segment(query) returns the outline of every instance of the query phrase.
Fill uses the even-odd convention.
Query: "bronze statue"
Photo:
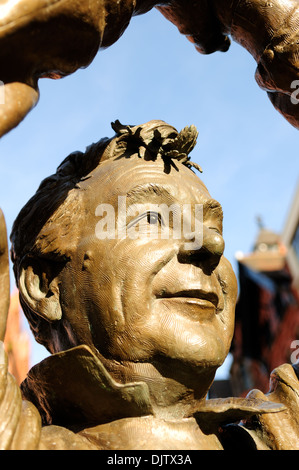
[[[59,78],[74,72],[79,68],[88,66],[100,49],[105,48],[117,41],[129,23],[132,16],[144,13],[156,6],[166,18],[173,22],[178,28],[196,47],[199,52],[206,54],[219,50],[227,51],[230,44],[229,36],[246,48],[258,63],[256,78],[259,85],[266,90],[273,105],[294,127],[299,127],[298,89],[299,85],[298,44],[299,8],[297,0],[252,0],[215,0],[191,2],[184,0],[171,0],[160,2],[153,0],[111,0],[104,2],[96,0],[7,0],[0,3],[0,78],[5,90],[5,105],[0,106],[0,136],[11,130],[21,121],[37,102],[39,97],[38,82],[41,77]]]
[[[118,121],[112,125],[117,135],[110,139],[103,139],[87,148],[85,153],[75,152],[65,159],[54,174],[42,182],[36,193],[19,214],[12,231],[12,259],[22,307],[37,341],[45,345],[52,355],[32,368],[21,387],[22,394],[7,371],[5,355],[0,350],[0,449],[200,450],[227,449],[299,449],[299,386],[296,369],[286,364],[273,372],[269,396],[253,390],[248,398],[206,400],[218,366],[226,359],[233,333],[237,284],[232,268],[223,255],[222,210],[195,172],[199,167],[190,161],[189,154],[196,144],[197,132],[193,125],[180,132],[162,121],[152,121],[140,126],[122,126]],[[7,254],[5,231],[1,225],[0,252],[0,292],[6,292]],[[1,305],[2,319],[7,307],[5,300]]]
[[[30,371],[20,390],[8,372],[3,342],[9,298],[8,252],[4,219],[0,212],[0,449],[153,449],[165,450],[232,449],[299,449],[298,374],[297,366],[283,365],[272,373],[268,396],[253,390],[246,399],[207,400],[207,394],[218,367],[223,363],[230,347],[237,287],[233,270],[223,255],[222,210],[193,171],[201,169],[190,161],[189,155],[195,145],[197,133],[193,126],[180,132],[160,120],[138,126],[113,125],[116,136],[91,145],[85,153],[75,152],[65,159],[55,174],[45,180],[17,218],[12,231],[12,258],[22,306],[37,340],[46,346],[51,356]],[[0,136],[15,128],[38,101],[38,82],[41,77],[60,78],[90,64],[99,50],[116,42],[133,17],[156,7],[183,32],[202,54],[228,50],[230,42],[229,35],[252,54],[258,65],[256,77],[260,86],[266,90],[274,106],[293,125],[299,129],[299,105],[293,94],[298,86],[298,37],[299,9],[297,0],[238,0],[187,1],[124,0],[100,2],[93,0],[8,0],[0,2],[0,86],[4,88],[5,101],[0,107]]]

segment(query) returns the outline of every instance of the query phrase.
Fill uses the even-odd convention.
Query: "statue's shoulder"
[[[249,393],[248,397],[253,398],[260,398],[284,405],[284,409],[276,414],[265,414],[260,416],[256,416],[247,422],[246,426],[249,430],[253,430],[260,440],[266,444],[271,450],[299,450],[299,375],[298,366],[293,366],[289,364],[284,364],[274,370],[271,374],[269,392],[265,395],[258,390],[254,390]]]
[[[102,450],[99,447],[93,444],[83,436],[80,435],[66,428],[54,425],[50,425],[42,428],[38,450]]]

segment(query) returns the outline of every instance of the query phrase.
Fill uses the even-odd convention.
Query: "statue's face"
[[[177,359],[195,366],[216,367],[222,364],[229,350],[233,329],[236,294],[236,280],[230,264],[222,255],[224,247],[222,236],[222,215],[220,205],[213,200],[204,185],[192,171],[178,163],[179,172],[172,168],[169,174],[165,174],[163,161],[148,162],[133,157],[128,159],[103,163],[83,185],[87,202],[87,209],[83,224],[83,230],[78,249],[65,274],[69,278],[62,281],[70,283],[64,291],[75,292],[77,316],[85,315],[84,321],[77,322],[75,329],[81,332],[81,341],[92,344],[106,357],[121,361],[149,362],[158,357]],[[110,239],[100,239],[103,233],[106,211],[115,210],[116,229],[115,238],[109,233]],[[167,235],[167,210],[172,204],[177,214],[170,218],[170,227]],[[178,213],[185,224],[185,229],[173,236],[179,218]],[[120,206],[119,195],[129,208],[124,219],[124,206]],[[200,209],[204,204],[203,219],[200,223]],[[195,208],[199,211],[196,221],[193,216]],[[140,237],[133,239],[137,229]],[[188,220],[192,221],[188,231]],[[188,238],[191,230],[193,237]],[[151,231],[155,228],[155,236]]]

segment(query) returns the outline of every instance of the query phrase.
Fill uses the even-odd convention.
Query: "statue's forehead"
[[[191,195],[198,196],[208,200],[211,197],[205,185],[198,177],[195,173],[181,163],[174,162],[174,166],[167,166],[161,158],[154,161],[145,161],[135,156],[129,159],[107,161],[96,170],[93,174],[90,183],[93,188],[97,188],[95,192],[100,196],[103,196],[110,199],[121,195],[125,196],[129,193],[142,187],[146,192],[146,187],[163,187],[169,191],[169,193],[178,198],[187,198]]]

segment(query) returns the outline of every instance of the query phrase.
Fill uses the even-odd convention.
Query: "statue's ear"
[[[51,263],[40,259],[27,258],[21,264],[19,278],[19,290],[23,300],[31,310],[49,322],[60,320],[62,316],[62,312],[60,302],[59,283],[57,273],[57,271]]]

